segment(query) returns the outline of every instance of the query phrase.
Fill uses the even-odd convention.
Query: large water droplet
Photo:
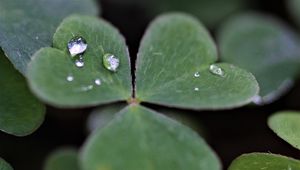
[[[73,38],[68,42],[67,48],[68,47],[69,52],[71,55],[73,57],[77,55],[82,54],[86,51],[87,47],[87,44],[85,39],[79,36],[77,36]]]
[[[194,77],[198,78],[199,76],[200,78],[200,72],[195,72],[194,75]]]
[[[110,70],[111,71],[116,72],[120,62],[119,58],[112,54],[105,54],[103,57],[103,63],[106,69]]]
[[[84,65],[84,61],[82,56],[78,56],[80,57],[75,60],[75,64],[78,68],[82,68]]]
[[[74,78],[72,75],[68,75],[70,76],[67,76],[66,80],[69,82],[71,82],[75,79]]]
[[[224,77],[225,75],[225,74],[223,70],[223,69],[216,65],[212,64],[213,65],[210,65],[209,69],[211,73],[212,73],[219,76]]]
[[[95,84],[99,86],[101,85],[101,80],[99,79],[95,79]]]

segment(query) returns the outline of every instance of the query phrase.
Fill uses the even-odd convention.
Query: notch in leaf
[[[138,55],[136,67],[136,96],[138,100],[163,105],[183,108],[196,109],[217,109],[232,108],[244,105],[252,101],[253,97],[258,93],[258,85],[252,74],[242,69],[226,63],[222,63],[214,64],[217,60],[217,50],[214,42],[206,29],[194,18],[188,15],[176,13],[163,15],[152,22],[142,40]]]
[[[54,36],[53,42],[54,48],[44,48],[40,50],[34,55],[34,60],[29,64],[28,73],[29,84],[33,92],[44,101],[52,105],[59,107],[77,107],[92,106],[131,98],[131,82],[129,54],[124,40],[116,28],[105,21],[94,17],[73,15],[65,19],[58,28]],[[84,53],[80,55],[78,59],[72,57],[67,48],[67,44],[75,36],[81,36],[86,40],[87,48]],[[119,58],[120,65],[117,72],[112,72],[106,69],[103,63],[103,56],[108,53],[113,54]],[[77,64],[79,59],[85,65],[79,68]]]

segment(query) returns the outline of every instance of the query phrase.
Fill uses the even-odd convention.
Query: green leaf
[[[178,0],[154,0],[150,1],[153,5],[148,7],[150,8],[151,7],[151,11],[155,10],[155,11],[159,12],[172,11],[183,11],[189,13],[190,13],[196,16],[206,25],[212,27],[216,26],[222,22],[224,18],[225,18],[233,14],[238,12],[243,9],[246,5],[246,0],[227,0],[225,4],[223,0],[184,0],[186,1]]]
[[[293,146],[298,149],[300,149],[300,112],[286,111],[282,111],[284,112],[279,112],[273,115],[269,118],[268,123],[269,127],[281,138]]]
[[[80,170],[78,155],[77,151],[75,149],[69,148],[64,148],[57,150],[49,155],[45,163],[44,170]]]
[[[34,55],[34,59],[30,64],[28,70],[28,77],[30,86],[33,92],[42,100],[54,106],[61,107],[78,107],[91,106],[121,100],[125,100],[131,98],[131,84],[130,65],[127,47],[123,38],[115,28],[106,22],[95,17],[83,16],[76,15],[66,18],[58,28],[54,36],[54,48],[45,48],[40,50]],[[83,68],[76,67],[72,58],[67,49],[67,43],[75,36],[82,36],[87,42],[88,46],[86,51],[83,56],[85,64]],[[106,69],[102,62],[102,58],[105,53],[111,53],[120,58],[120,65],[117,72],[112,72]],[[101,80],[101,85],[94,84],[97,79]],[[73,77],[73,81],[67,81],[68,75]]]
[[[245,154],[239,157],[233,161],[229,168],[229,170],[300,170],[300,161],[280,155],[263,153],[252,153],[248,154]]]
[[[294,79],[298,74],[300,65],[299,38],[293,31],[275,18],[254,13],[249,13],[234,17],[225,24],[220,31],[219,38],[222,60],[231,63],[248,70],[253,73],[260,85],[260,95],[262,101],[258,101],[258,104],[269,103],[277,99],[291,87]]]
[[[113,103],[115,104],[110,104],[103,106],[98,107],[92,111],[87,120],[87,128],[88,132],[92,132],[97,129],[104,128],[108,123],[114,119],[115,115],[124,108],[126,107],[126,103]],[[164,114],[168,117],[178,121],[179,122],[189,127],[198,132],[200,132],[201,135],[204,134],[203,127],[200,126],[198,120],[193,119],[186,114],[186,111],[180,111],[177,109],[164,108],[166,107],[162,108],[157,109],[159,112]]]
[[[212,73],[209,66],[217,61],[217,50],[211,37],[205,28],[193,17],[183,14],[168,14],[161,16],[152,23],[148,29],[142,41],[137,60],[136,77],[136,97],[141,101],[177,107],[196,109],[220,109],[237,107],[249,103],[258,92],[258,85],[254,77],[246,71],[225,63],[216,64],[216,66],[221,68],[225,74],[220,76]],[[194,77],[196,72],[199,72],[199,77]]]
[[[96,170],[113,169],[138,170],[142,169],[169,170],[217,170],[221,169],[219,160],[214,153],[200,137],[194,132],[188,128],[158,113],[138,105],[130,105],[119,113],[111,123],[95,132],[87,141],[82,149],[81,158],[81,163],[84,170]]]
[[[20,72],[24,74],[26,73],[27,66],[30,61],[33,54],[42,47],[52,46],[52,37],[57,27],[64,17],[74,13],[95,15],[98,13],[95,5],[92,0],[0,0],[0,45],[9,59]]]
[[[91,132],[97,129],[99,129],[105,127],[115,116],[119,111],[126,107],[126,104],[124,103],[113,103],[115,104],[104,105],[106,106],[101,106],[93,110],[89,116],[87,122],[87,128],[89,132]]]
[[[290,14],[292,15],[299,26],[300,26],[300,1],[298,0],[287,0],[286,3],[287,3]]]
[[[0,170],[13,170],[13,169],[6,161],[1,158],[0,159]]]
[[[0,99],[0,130],[13,135],[19,136],[23,136],[31,134],[33,132],[40,126],[44,119],[45,113],[45,106],[36,99],[30,92],[25,79],[12,65],[4,55],[2,51],[0,51]]]
[[[202,124],[201,120],[197,119],[191,114],[188,113],[191,111],[184,110],[180,110],[175,108],[159,107],[161,108],[157,108],[157,111],[178,122],[186,126],[187,126],[198,133],[202,137],[205,139],[206,137],[206,133],[205,135],[206,130],[204,126],[202,126]]]

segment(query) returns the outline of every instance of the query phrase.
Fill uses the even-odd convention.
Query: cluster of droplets
[[[73,60],[75,65],[77,68],[81,68],[84,67],[85,64],[84,59],[84,54],[86,51],[88,46],[87,42],[83,37],[79,36],[75,36],[68,42],[67,46],[69,53],[71,56]],[[104,68],[112,72],[116,72],[119,66],[120,62],[119,58],[116,56],[112,54],[106,53],[108,54],[103,55],[103,64]],[[81,90],[84,91],[88,91],[93,89],[95,85],[96,86],[100,86],[102,83],[100,79],[98,77],[96,80],[95,78],[93,85],[90,85],[81,87]],[[67,82],[73,82],[74,80],[74,76],[70,74],[66,77]]]
[[[75,58],[75,63],[76,67],[81,68],[85,65],[83,56],[88,46],[87,42],[83,37],[79,36],[75,36],[68,42],[67,47],[72,58]],[[106,69],[113,72],[116,72],[119,66],[120,62],[119,58],[117,56],[108,53],[108,54],[103,55],[103,64]]]
[[[213,64],[209,66],[209,69],[210,73],[211,73],[218,76],[223,77],[225,77],[225,73],[223,69],[218,66],[214,64]],[[199,78],[201,75],[199,71],[198,71],[194,73],[194,78]],[[194,87],[194,91],[198,91],[200,90],[199,87]]]
[[[80,89],[80,91],[88,91],[92,90],[95,86],[100,86],[102,83],[100,78],[96,78],[98,79],[95,79],[93,84],[85,86],[82,86]],[[66,78],[67,82],[73,82],[74,80],[74,76],[70,75],[69,74]]]

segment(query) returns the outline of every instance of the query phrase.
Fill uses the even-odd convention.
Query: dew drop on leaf
[[[209,70],[211,73],[219,76],[224,77],[225,75],[224,71],[222,70],[223,69],[218,66],[213,64],[211,66],[210,64]]]
[[[105,54],[103,57],[103,63],[105,68],[111,71],[116,72],[118,67],[119,67],[119,65],[120,61],[118,57],[112,54]]]
[[[196,87],[195,86],[194,91],[199,91],[199,89],[200,88]]]
[[[76,67],[81,68],[84,66],[84,61],[82,56],[80,55],[78,59],[75,60],[75,63]]]
[[[71,82],[75,79],[74,78],[72,75],[68,75],[70,76],[67,76],[66,80],[69,82]]]
[[[102,85],[101,84],[101,80],[99,79],[95,79],[95,84],[98,86]]]
[[[195,72],[194,75],[195,79],[196,78],[200,77],[200,72]]]
[[[85,86],[81,87],[81,90],[84,91],[89,91],[93,89],[95,87],[92,85],[87,85],[89,86]]]
[[[87,48],[87,44],[85,39],[79,36],[77,36],[73,38],[69,41],[67,46],[69,51],[70,55],[73,57],[77,55],[83,54],[86,50]]]

